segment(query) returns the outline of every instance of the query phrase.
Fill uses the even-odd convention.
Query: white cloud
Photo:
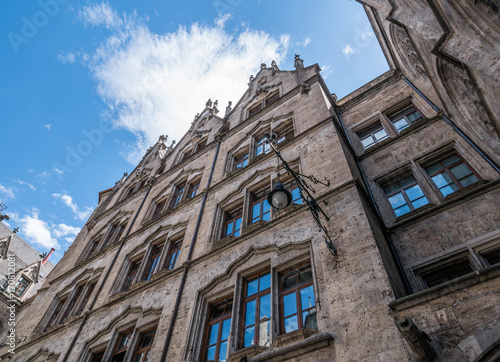
[[[53,124],[47,124],[43,126],[49,130],[47,131],[51,131],[52,125]]]
[[[306,37],[302,42],[297,42],[296,45],[299,46],[306,47],[309,43],[310,45],[311,39],[310,37]]]
[[[52,196],[62,201],[65,205],[69,207],[75,215],[75,219],[76,218],[80,220],[86,220],[91,214],[94,208],[85,206],[81,209],[74,203],[72,197],[66,194],[53,193]]]
[[[31,215],[26,215],[18,220],[20,224],[20,228],[23,235],[26,240],[40,245],[48,249],[52,247],[57,248],[59,247],[58,241],[52,236],[49,224],[38,217],[38,211],[34,208]]]
[[[16,215],[12,217],[20,224],[20,233],[22,233],[22,237],[28,241],[28,242],[37,244],[47,249],[54,247],[54,248],[59,249],[61,244],[57,240],[63,237],[66,242],[72,242],[76,236],[80,232],[80,228],[71,226],[64,224],[54,224],[50,222],[47,222],[39,218],[39,214],[37,209],[31,209],[31,215],[26,215],[21,218]]]
[[[319,68],[323,69],[322,70],[321,72],[323,79],[325,79],[326,80],[334,71],[335,70],[333,66],[329,65],[325,65]]]
[[[70,52],[66,54],[59,53],[58,55],[58,59],[61,63],[65,64],[67,63],[71,64],[75,63],[76,59],[76,57],[75,53]]]
[[[26,186],[32,190],[32,191],[36,191],[36,187],[29,183],[22,180],[17,180],[17,183],[21,185]]]
[[[136,137],[136,144],[124,146],[127,160],[133,164],[138,161],[148,147],[155,143],[159,134],[169,134],[169,140],[179,140],[187,130],[195,114],[202,110],[207,99],[218,100],[221,107],[225,107],[228,101],[237,102],[246,89],[249,76],[257,73],[261,63],[270,64],[273,59],[279,64],[286,56],[290,39],[289,35],[282,35],[277,39],[264,32],[247,29],[237,35],[231,34],[222,27],[227,18],[227,15],[220,17],[215,26],[203,26],[195,23],[188,28],[180,27],[175,32],[166,34],[154,34],[135,17],[125,17],[122,25],[102,44],[97,48],[89,61],[89,66],[98,84],[98,92],[108,106],[115,126],[132,132]]]
[[[224,27],[225,24],[227,20],[228,20],[231,18],[231,14],[229,13],[225,13],[227,14],[220,14],[218,18],[215,20],[215,24],[219,27]]]
[[[342,50],[342,52],[347,55],[349,54],[353,54],[354,52],[354,51],[350,44],[346,45]]]
[[[120,18],[115,10],[111,8],[109,4],[104,2],[100,4],[94,4],[90,6],[87,6],[80,10],[78,17],[86,24],[93,26],[105,25],[108,28],[118,26],[123,24],[123,20]]]
[[[2,195],[7,199],[14,199],[15,197],[15,193],[13,188],[9,188],[4,186],[1,184],[0,185],[0,195]]]
[[[64,171],[61,170],[56,167],[54,167],[53,170],[54,172],[60,175],[64,174]]]

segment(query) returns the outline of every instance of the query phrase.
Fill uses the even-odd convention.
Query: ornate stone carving
[[[412,44],[410,39],[407,33],[404,28],[395,24],[391,24],[391,33],[393,42],[403,64],[401,65],[410,73],[409,76],[415,79],[421,77],[427,77],[426,73],[424,69],[422,61]]]

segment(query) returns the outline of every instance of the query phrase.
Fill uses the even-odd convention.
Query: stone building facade
[[[13,361],[191,361],[208,360],[253,361],[415,361],[420,360],[495,361],[499,359],[500,331],[499,263],[500,245],[498,102],[498,8],[495,1],[431,1],[376,0],[362,2],[392,69],[339,101],[327,88],[316,65],[306,67],[297,55],[294,70],[287,71],[263,64],[238,102],[222,111],[217,103],[209,100],[178,145],[167,147],[165,135],[150,149],[132,173],[101,194],[95,211],[37,296],[20,313],[30,315],[17,328],[27,339],[17,345]],[[315,190],[314,197],[329,218],[320,217],[338,253],[333,256],[294,183],[263,138],[268,131],[277,134],[276,146],[291,168],[303,175],[313,175],[320,183],[307,180]],[[265,198],[279,179],[292,194],[293,204],[279,211],[268,206]],[[10,357],[3,348],[1,358]]]

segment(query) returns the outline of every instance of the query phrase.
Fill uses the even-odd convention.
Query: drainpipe
[[[404,81],[428,103],[435,111],[439,113],[442,117],[462,138],[477,152],[482,156],[485,161],[499,173],[500,173],[500,166],[492,159],[472,140],[438,107],[428,98],[409,80],[405,77],[403,77]]]
[[[122,239],[118,248],[107,270],[102,282],[99,287],[89,307],[88,311],[84,313],[82,321],[75,335],[72,340],[70,345],[62,361],[63,362],[67,361],[78,338],[94,306],[103,288],[118,257],[118,256],[122,249],[124,244],[123,240],[128,236],[143,206],[152,187],[152,185],[150,185],[144,196],[144,197],[130,225]]]
[[[207,197],[209,187],[210,187],[214,169],[221,143],[221,139],[219,139],[217,145],[206,188],[203,197],[194,231],[189,250],[186,262],[184,264],[183,271],[174,307],[172,311],[166,338],[164,344],[160,361],[163,362],[167,361],[167,354],[172,336],[175,323],[182,295],[185,285],[189,268],[189,263],[191,260],[199,229]]]

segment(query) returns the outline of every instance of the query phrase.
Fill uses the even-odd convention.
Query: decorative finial
[[[299,57],[301,56],[297,54],[295,54],[295,58],[294,67],[297,68],[304,68],[303,60]]]
[[[266,69],[266,64],[265,63],[261,63],[261,69]]]
[[[215,100],[214,104],[213,105],[214,108],[217,108],[218,106],[218,100]]]
[[[212,106],[212,102],[210,98],[209,98],[207,102],[206,101],[206,106],[207,108],[211,108]]]
[[[228,103],[228,106],[226,107],[225,116],[226,117],[231,111],[232,102],[230,100]]]
[[[13,229],[13,233],[16,234],[19,232],[19,227],[17,227]]]

